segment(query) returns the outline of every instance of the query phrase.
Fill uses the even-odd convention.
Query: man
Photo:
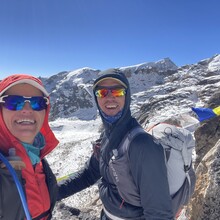
[[[94,152],[84,168],[68,179],[59,184],[59,195],[58,200],[65,198],[90,186],[100,179],[99,186],[99,192],[103,205],[103,209],[101,215],[101,220],[110,219],[132,219],[163,220],[173,219],[171,200],[168,183],[166,167],[164,157],[164,152],[161,146],[157,146],[150,135],[143,133],[139,135],[132,141],[128,151],[129,161],[125,159],[125,155],[120,155],[117,151],[126,134],[135,127],[140,126],[136,120],[131,116],[130,105],[131,97],[129,84],[127,79],[123,73],[116,69],[111,69],[100,73],[100,77],[95,80],[93,88],[95,99],[104,127],[100,141],[96,142]]]
[[[49,94],[43,86],[40,80],[29,75],[19,74],[15,74],[3,79],[0,83],[0,152],[7,157],[16,171],[25,194],[29,213],[32,220],[47,220],[51,219],[52,211],[56,201],[57,184],[56,179],[51,170],[44,157],[56,147],[58,142],[49,126],[48,119],[50,107]],[[0,161],[0,201],[0,218],[4,220],[20,220],[27,219],[26,213],[22,206],[22,202],[17,189],[15,181],[13,181],[11,175],[2,161]],[[22,162],[20,165],[9,160],[20,158]],[[11,152],[17,153],[15,155],[7,155]]]

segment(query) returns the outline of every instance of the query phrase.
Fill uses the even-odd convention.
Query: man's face
[[[102,97],[97,97],[97,101],[100,108],[105,114],[109,116],[113,116],[123,109],[125,102],[125,95],[116,97],[110,92],[108,92],[108,93],[105,97],[101,98]],[[118,82],[112,79],[107,79],[99,83],[97,87],[105,88],[106,87],[107,89],[112,87],[113,88],[123,88],[123,86]]]
[[[31,108],[30,103],[26,102],[22,110],[19,110],[15,111],[9,110],[3,106],[2,109],[3,118],[7,128],[16,138],[23,142],[27,143],[32,144],[36,135],[40,130],[43,124],[46,110],[36,111],[35,111]],[[4,95],[16,95],[29,97],[36,96],[43,96],[42,92],[38,89],[28,84],[19,84],[14,86],[13,86],[6,91]]]

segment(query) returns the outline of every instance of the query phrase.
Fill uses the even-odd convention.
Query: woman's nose
[[[32,111],[33,110],[29,102],[25,102],[25,103],[22,109],[23,111],[27,110],[25,111]]]

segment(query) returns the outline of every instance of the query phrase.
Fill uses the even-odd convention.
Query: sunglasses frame
[[[112,94],[112,90],[121,90],[121,88],[124,92],[124,95],[120,96],[115,96],[113,95],[115,97],[120,97],[125,96],[127,91],[125,90],[127,89],[122,86],[116,86],[108,87],[102,86],[98,86],[97,88],[96,86],[95,92],[94,92],[96,97],[99,98],[105,98],[109,93],[110,91],[112,95],[113,93]],[[99,90],[103,90],[101,89],[105,89],[109,92],[103,97],[97,96],[97,91]]]
[[[32,105],[31,104],[31,99],[35,97],[41,97],[46,100],[46,103],[44,103],[48,106],[50,102],[49,100],[50,99],[44,96],[31,96],[31,97],[16,95],[3,95],[5,96],[1,96],[0,99],[0,104],[3,103],[4,105],[5,101],[2,99],[9,97],[9,96],[13,96],[22,97],[24,100],[24,104],[22,108],[22,109],[17,109],[13,110],[6,107],[4,108],[8,108],[6,109],[13,111],[17,111],[22,110],[24,106],[26,102],[30,103],[30,105],[32,109],[32,110],[37,111],[41,111],[41,110],[37,110],[33,109]],[[43,110],[45,109],[41,109]]]

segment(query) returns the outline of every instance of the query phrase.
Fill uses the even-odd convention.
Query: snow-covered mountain
[[[218,90],[220,83],[220,55],[216,55],[211,58],[203,60],[195,64],[178,67],[168,58],[166,58],[157,62],[144,63],[132,66],[119,68],[126,74],[131,86],[132,98],[132,112],[140,117],[144,112],[147,107],[148,109],[148,113],[152,120],[156,116],[154,115],[162,114],[166,117],[172,114],[188,112],[192,106],[204,106],[205,104],[212,94]],[[100,71],[88,68],[84,68],[68,72],[62,72],[49,78],[41,78],[51,95],[52,108],[50,117],[51,121],[61,118],[77,118],[81,120],[91,120],[96,118],[96,110],[92,93],[92,86],[93,82],[97,77]],[[142,109],[141,113],[138,111]]]
[[[131,108],[134,115],[144,126],[149,122],[155,122],[175,117],[182,122],[183,127],[190,127],[192,132],[194,131],[198,122],[191,111],[191,107],[201,107],[205,106],[212,95],[219,90],[220,84],[220,55],[217,55],[194,64],[178,67],[168,58],[162,60],[157,62],[144,63],[133,66],[125,67],[120,68],[126,75],[131,85],[132,99]],[[48,78],[41,78],[44,84],[51,94],[51,101],[52,105],[50,119],[51,126],[60,141],[59,146],[47,157],[55,174],[59,177],[76,171],[82,167],[84,163],[88,158],[92,151],[91,142],[99,137],[99,128],[101,122],[97,112],[92,93],[92,84],[97,77],[100,71],[88,68],[84,68],[68,72],[62,72]],[[78,208],[85,214],[80,217],[73,216],[74,209],[65,210],[65,206],[58,204],[55,210],[53,220],[68,219],[96,219],[99,214],[100,205],[97,198],[97,186],[93,186],[63,201],[67,206]]]

